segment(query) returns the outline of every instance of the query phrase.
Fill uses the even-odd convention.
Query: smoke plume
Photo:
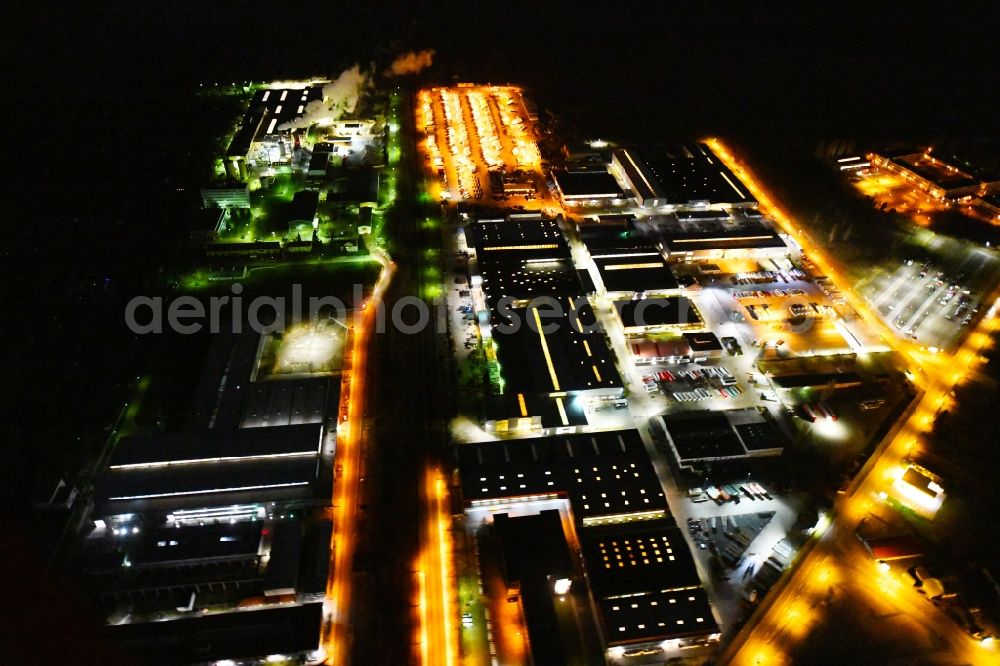
[[[385,72],[387,76],[401,76],[418,73],[432,64],[435,53],[434,49],[428,49],[416,52],[411,51],[400,55],[394,60]]]
[[[368,72],[361,70],[359,64],[345,70],[334,80],[323,87],[323,99],[313,101],[306,105],[302,116],[279,126],[283,130],[304,129],[315,123],[324,124],[340,119],[345,114],[353,113],[361,96],[372,82]]]

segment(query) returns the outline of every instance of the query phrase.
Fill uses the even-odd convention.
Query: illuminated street
[[[978,325],[953,354],[941,354],[930,364],[926,353],[917,353],[911,345],[896,341],[891,344],[914,359],[912,367],[924,375],[923,395],[912,414],[868,463],[846,493],[839,500],[830,526],[818,533],[819,541],[800,561],[779,592],[768,598],[763,609],[754,616],[749,629],[741,633],[726,652],[728,664],[773,664],[790,663],[794,647],[823,616],[814,609],[821,603],[825,577],[861,583],[859,589],[869,594],[880,586],[880,571],[855,548],[851,557],[843,554],[845,546],[854,540],[853,529],[878,499],[878,493],[891,483],[902,459],[918,451],[921,434],[929,430],[952,388],[965,378],[966,374],[934,370],[952,363],[961,367],[974,363],[997,329],[996,304],[1000,292],[996,292],[983,301],[993,304]],[[904,611],[911,615],[923,616],[925,624],[934,625],[938,634],[951,636],[941,660],[950,663],[954,660],[978,663],[986,657],[983,651],[990,649],[971,639],[930,605],[913,601],[918,595],[900,596]],[[817,248],[797,239],[828,275],[838,275]],[[739,172],[748,186],[762,202],[770,201],[745,170]],[[862,313],[870,313],[870,307],[844,285],[844,290]],[[795,236],[796,232],[790,220],[770,205],[772,214]],[[728,152],[719,152],[731,161]]]
[[[345,663],[350,649],[351,634],[349,609],[351,601],[352,575],[350,563],[353,556],[360,481],[360,456],[364,429],[366,368],[369,339],[383,295],[392,278],[395,267],[384,253],[376,253],[383,267],[368,303],[356,316],[357,322],[353,328],[351,352],[345,362],[344,379],[347,389],[343,392],[342,425],[339,431],[336,450],[333,507],[334,530],[331,551],[330,581],[327,590],[327,607],[328,629],[324,643],[326,647],[326,663],[335,664]]]
[[[451,547],[451,522],[445,483],[439,472],[427,469],[424,480],[426,523],[423,532],[423,547],[416,568],[419,585],[418,603],[420,615],[418,638],[421,664],[438,664],[449,666],[457,664],[455,591]]]
[[[830,278],[854,309],[872,329],[879,332],[883,341],[896,351],[909,358],[914,367],[920,370],[913,381],[922,386],[926,380],[924,373],[945,365],[943,358],[908,340],[900,338],[875,312],[872,306],[854,290],[843,274],[821,248],[795,225],[754,178],[749,168],[738,161],[719,139],[710,139],[708,143],[719,157],[734,171],[772,217],[798,244],[822,272]]]

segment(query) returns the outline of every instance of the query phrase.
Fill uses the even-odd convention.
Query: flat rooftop
[[[550,393],[621,389],[622,384],[608,348],[590,305],[581,299],[572,303],[567,299],[560,299],[558,308],[545,307],[535,304],[512,311],[512,320],[521,322],[514,330],[500,322],[494,324],[493,335],[498,347],[497,356],[506,385],[505,392],[524,393]]]
[[[722,351],[722,345],[715,333],[708,331],[704,332],[695,332],[683,333],[682,336],[687,342],[692,352],[699,352]]]
[[[863,381],[861,376],[853,371],[840,372],[834,371],[832,372],[790,373],[772,375],[772,381],[781,388],[789,389],[816,386],[843,387],[860,385]]]
[[[213,336],[198,383],[193,392],[193,405],[186,419],[185,430],[219,429],[224,430],[236,429],[239,425],[243,409],[243,398],[256,364],[258,349],[261,343],[261,336],[253,332],[237,333],[222,332]],[[234,245],[246,247],[244,243]]]
[[[644,150],[647,165],[658,181],[670,204],[687,204],[697,202],[706,202],[710,204],[724,204],[741,205],[756,204],[755,200],[746,188],[730,170],[702,143],[690,143],[658,149],[648,148]]]
[[[265,596],[269,596],[294,593],[298,581],[304,534],[303,526],[298,520],[277,520],[272,525],[269,557],[263,580]]]
[[[543,579],[548,576],[570,577],[572,570],[570,555],[558,510],[546,510],[534,515],[511,517],[507,514],[494,515],[494,529],[501,542],[506,579],[508,583],[525,581],[534,577]]]
[[[325,172],[329,164],[331,152],[328,147],[323,150],[314,150],[311,156],[307,171],[312,172],[321,171]]]
[[[240,426],[241,429],[292,426],[323,423],[328,402],[334,402],[339,394],[339,381],[330,382],[325,376],[301,379],[282,379],[269,381],[253,382],[247,388]]]
[[[785,444],[784,438],[771,421],[753,423],[736,423],[734,427],[748,453],[778,449],[782,449]]]
[[[602,228],[617,229],[622,231],[632,229],[636,217],[630,213],[610,213],[606,214],[589,215],[577,221],[577,223],[581,230],[589,228]]]
[[[323,425],[315,423],[265,428],[248,428],[224,431],[211,430],[191,433],[142,435],[122,439],[112,456],[109,467],[95,488],[95,499],[99,506],[98,515],[150,510],[167,510],[214,502],[272,501],[283,500],[316,501],[319,455]]]
[[[493,310],[502,298],[507,297],[517,300],[529,300],[538,296],[564,297],[581,296],[585,291],[578,273],[569,257],[547,260],[533,260],[493,262],[488,259],[478,264],[478,273],[482,278],[482,287],[488,306]]]
[[[311,224],[315,217],[319,202],[319,192],[316,190],[300,190],[293,195],[293,199],[281,209],[280,213],[284,216],[286,224],[298,222]]]
[[[260,547],[263,523],[256,521],[240,521],[231,524],[224,523],[190,526],[171,526],[164,524],[142,533],[142,539],[129,552],[129,559],[133,567],[174,565],[197,560],[211,560],[255,558]]]
[[[648,165],[638,151],[633,148],[618,148],[613,151],[613,157],[620,166],[626,177],[631,184],[639,200],[665,198],[666,194],[656,175]]]
[[[542,495],[568,497],[577,522],[589,523],[617,516],[654,513],[663,518],[669,517],[666,499],[638,431],[626,430],[462,445],[458,447],[464,501],[474,504],[497,499],[525,499]]]
[[[199,663],[224,659],[247,659],[275,654],[287,654],[318,649],[323,615],[323,603],[309,604],[205,615],[163,622],[131,623],[104,626],[102,630],[111,643],[147,664]]]
[[[310,488],[316,480],[318,463],[316,455],[306,457],[283,458],[278,460],[264,459],[235,459],[230,461],[111,470],[104,474],[95,491],[95,499],[112,507],[121,506],[116,512],[130,512],[139,508],[135,503],[145,500],[164,500],[171,504],[178,499],[191,498],[202,503],[235,502],[231,497],[244,492],[249,492],[260,501],[273,499],[267,491],[297,489],[312,495]],[[156,508],[151,503],[147,509]]]
[[[705,592],[701,587],[688,590],[653,592],[632,597],[603,599],[598,602],[599,610],[607,643],[612,646],[644,643],[663,640],[710,635],[719,631]]]
[[[696,217],[689,215],[676,215],[672,216],[658,216],[651,221],[658,235],[672,254],[702,250],[750,249],[757,248],[784,247],[785,243],[774,229],[767,225],[761,218],[750,215],[733,215]]]
[[[534,663],[543,664],[563,663],[565,659],[553,597],[551,578],[570,578],[572,570],[570,556],[558,510],[547,510],[535,515],[513,517],[503,514],[494,515],[494,530],[500,542],[507,583],[519,582],[521,601],[529,636],[529,643]]]
[[[268,89],[260,89],[255,92],[242,121],[227,151],[227,157],[246,156],[249,151],[252,143],[265,135],[277,133],[280,126],[302,116],[310,103],[323,100],[323,88],[319,86],[308,86],[304,88]]]
[[[542,428],[552,428],[566,426],[586,426],[588,422],[583,407],[573,400],[562,400],[562,410],[556,398],[540,394],[516,394],[509,392],[501,395],[487,396],[485,408],[487,421],[495,421],[523,416],[540,417]],[[524,401],[523,410],[520,402]]]
[[[605,525],[590,527],[580,532],[580,539],[589,579],[595,595],[601,598],[699,586],[700,582],[693,558],[681,530],[670,520],[647,520],[633,523]]]
[[[944,161],[936,156],[931,156],[926,153],[917,153],[893,158],[894,162],[901,165],[930,182],[945,189],[952,189],[978,184],[977,180],[971,175]]]
[[[594,258],[594,263],[608,292],[665,291],[677,289],[679,285],[668,265],[658,252],[634,256],[621,256]]]
[[[623,191],[615,178],[606,169],[595,171],[571,171],[561,170],[553,173],[553,177],[560,192],[564,199],[570,200],[605,199],[619,199],[624,197]]]
[[[627,226],[598,223],[584,226],[580,230],[580,238],[592,257],[597,258],[619,255],[625,255],[650,252],[657,253],[657,249],[651,240]]]
[[[117,444],[109,462],[109,471],[132,469],[168,467],[182,463],[194,466],[201,464],[209,465],[229,461],[313,457],[318,453],[322,428],[320,422],[265,429],[247,428],[228,431],[207,431],[191,433],[152,433],[125,437]]]
[[[729,410],[686,412],[661,417],[667,433],[668,442],[679,464],[684,465],[697,461],[733,459],[756,455],[768,455],[780,453],[786,443],[784,437],[771,420],[755,408]]]
[[[621,300],[614,301],[614,306],[623,324],[627,328],[646,326],[697,325],[702,324],[702,320],[694,304],[688,298],[681,296],[674,297]]]
[[[568,246],[555,220],[539,217],[498,220],[480,220],[466,226],[466,235],[470,246],[474,247],[479,261],[500,261],[512,256],[518,259],[569,257]]]
[[[634,356],[642,358],[663,358],[688,356],[691,352],[691,348],[686,339],[680,336],[667,339],[632,338],[627,341],[628,348]]]
[[[701,411],[676,414],[664,417],[670,441],[680,462],[709,459],[737,457],[747,455],[744,447],[725,414],[713,411]]]

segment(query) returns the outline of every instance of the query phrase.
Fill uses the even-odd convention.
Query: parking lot
[[[731,323],[745,352],[750,353],[760,349],[782,354],[803,354],[840,353],[870,342],[863,332],[849,330],[847,323],[838,307],[820,285],[806,280],[802,278],[776,282],[727,284],[722,280],[715,281],[711,288],[703,290],[698,302],[702,312],[707,312],[721,322]]]
[[[431,188],[444,201],[486,201],[490,200],[505,201],[511,206],[537,208],[542,205],[536,196],[540,179],[540,156],[535,140],[535,130],[526,113],[520,90],[514,87],[498,86],[459,87],[426,89],[420,92],[418,122],[422,123],[425,136],[421,144],[430,170],[438,175]],[[517,193],[508,195],[508,189]]]
[[[471,291],[468,281],[468,250],[463,233],[459,232],[449,237],[450,242],[447,248],[450,268],[445,274],[445,305],[448,315],[448,323],[457,364],[462,365],[472,353],[476,352],[479,345],[479,334]]]
[[[797,516],[807,503],[804,497],[797,495],[779,495],[767,484],[745,479],[729,484],[717,483],[712,478],[701,489],[677,490],[669,494],[671,510],[679,525],[686,525],[686,535],[723,627],[731,627],[747,610],[743,595],[754,583],[755,575],[779,543],[790,536]],[[711,499],[707,492],[711,487],[713,495],[724,490],[735,498],[727,501]],[[752,498],[740,489],[745,486],[751,489]]]
[[[980,310],[977,295],[969,286],[969,276],[964,270],[953,274],[941,270],[930,262],[919,263],[913,260],[906,260],[892,273],[882,274],[865,286],[862,293],[874,305],[880,316],[902,336],[915,340],[926,346],[945,350],[953,348],[963,332],[971,323]]]
[[[643,374],[643,382],[650,393],[661,390],[670,398],[679,403],[701,403],[707,400],[723,399],[737,399],[745,393],[745,389],[730,370],[724,366],[685,364],[673,366],[672,370],[666,367]],[[734,400],[734,405],[742,401]]]

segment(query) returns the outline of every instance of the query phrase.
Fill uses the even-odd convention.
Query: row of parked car
[[[738,301],[749,298],[786,297],[797,296],[802,296],[806,293],[803,289],[794,288],[790,289],[777,289],[768,291],[762,290],[735,290],[731,292],[732,298]]]
[[[742,494],[751,500],[768,500],[773,499],[769,492],[756,482],[745,482],[740,484],[731,484],[716,486],[709,486],[704,489],[704,495],[718,504],[723,504],[730,501],[739,504]],[[706,501],[703,499],[698,499],[702,492],[701,488],[688,490],[693,502]]]
[[[763,271],[748,273],[739,273],[734,275],[731,279],[734,284],[764,284],[778,282],[779,280],[785,283],[804,279],[805,274],[796,268],[791,270],[778,272],[774,271]]]

